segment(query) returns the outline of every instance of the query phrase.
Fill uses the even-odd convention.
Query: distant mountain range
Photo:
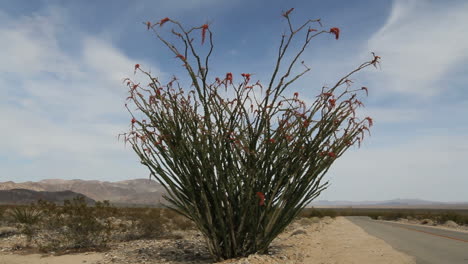
[[[164,189],[160,184],[153,180],[147,179],[138,179],[113,182],[90,180],[73,180],[49,179],[36,182],[28,182],[16,183],[11,181],[5,182],[0,182],[0,190],[24,189],[39,192],[56,192],[71,191],[75,193],[82,194],[96,201],[109,200],[112,204],[133,205],[159,205],[163,200]],[[0,203],[3,203],[2,198],[0,195]]]
[[[336,201],[320,200],[314,201],[309,205],[315,207],[350,207],[379,208],[383,207],[392,208],[446,208],[448,207],[453,208],[468,208],[468,202],[444,202],[432,201],[417,199],[392,199],[394,200],[376,201],[346,201],[344,200]]]
[[[28,182],[16,183],[11,181],[5,182],[0,182],[0,204],[11,203],[29,203],[38,197],[47,198],[46,200],[56,201],[60,202],[64,199],[70,199],[77,195],[81,194],[95,201],[108,200],[115,205],[132,206],[157,206],[164,202],[162,196],[165,192],[164,188],[155,180],[145,179],[137,179],[114,182],[91,180],[73,180],[49,179],[36,182]],[[468,203],[448,203],[415,199],[393,199],[395,200],[377,201],[337,201],[317,200],[312,202],[309,206],[318,207],[346,207],[379,208],[453,208],[468,209]],[[24,189],[23,191],[15,190],[16,189]],[[34,191],[29,193],[27,190]]]
[[[9,204],[7,205],[16,204],[29,204],[35,202],[39,200],[44,200],[55,203],[62,204],[64,200],[70,200],[78,196],[82,196],[88,204],[93,204],[95,201],[87,197],[82,194],[71,191],[50,192],[44,191],[38,191],[23,189],[13,189],[9,190],[0,190],[0,204]]]

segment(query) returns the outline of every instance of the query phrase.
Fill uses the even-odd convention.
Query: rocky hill
[[[96,201],[108,200],[115,204],[134,205],[156,205],[163,201],[162,196],[164,189],[160,184],[153,180],[145,179],[137,179],[114,182],[91,180],[74,180],[52,179],[48,179],[37,182],[28,182],[16,183],[11,181],[5,182],[0,182],[0,190],[25,189],[40,192],[55,192],[70,191],[82,194]]]
[[[71,191],[50,192],[44,191],[38,191],[23,189],[13,189],[9,190],[0,190],[0,204],[29,204],[35,202],[39,200],[44,200],[55,203],[62,204],[64,200],[70,200],[78,196],[82,196],[87,203],[94,203],[95,201],[79,193]]]

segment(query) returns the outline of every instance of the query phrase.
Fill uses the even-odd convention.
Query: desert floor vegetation
[[[114,263],[142,263],[203,264],[214,263],[203,236],[191,222],[167,208],[117,208],[105,203],[98,203],[98,206],[89,206],[77,200],[68,202],[64,207],[42,202],[28,206],[11,206],[5,209],[1,220],[0,235],[0,259],[6,263],[85,263],[107,264]],[[238,264],[311,263],[318,261],[325,263],[334,263],[338,260],[351,259],[362,260],[362,263],[413,263],[410,257],[396,251],[382,241],[368,235],[362,230],[344,218],[333,214],[333,210],[325,210],[305,209],[273,242],[265,254],[252,254],[247,257],[227,260],[220,263]],[[21,210],[35,210],[40,212],[40,220],[34,225],[34,232],[29,243],[27,238],[11,213],[15,208]],[[78,220],[73,226],[66,220],[61,223],[52,222],[60,214],[61,219],[66,218]],[[76,231],[65,233],[74,228],[83,232],[79,236]],[[79,213],[93,219],[84,221]]]
[[[332,217],[341,216],[367,216],[377,220],[400,221],[406,221],[428,225],[445,225],[448,221],[453,227],[453,223],[461,227],[468,227],[468,209],[428,209],[406,208],[306,208],[300,212],[300,216],[305,217],[321,217],[328,216]]]
[[[42,201],[29,205],[12,205],[0,207],[0,242],[13,241],[8,248],[19,252],[34,252],[50,254],[62,254],[91,251],[108,251],[113,247],[134,241],[141,243],[151,243],[150,241],[163,241],[169,247],[178,241],[188,235],[199,240],[191,244],[192,252],[186,250],[188,255],[209,255],[202,237],[198,232],[193,222],[169,208],[136,208],[114,207],[108,202],[97,202],[94,206],[87,205],[81,197],[67,201],[61,206],[48,202]],[[317,208],[304,208],[294,222],[284,232],[301,232],[296,230],[298,226],[306,226],[320,223],[321,219],[333,219],[340,216],[368,216],[374,219],[383,220],[389,220],[428,225],[442,225],[461,228],[468,226],[468,210],[422,209],[385,209],[363,208],[335,208],[331,209]],[[165,252],[166,248],[160,247],[161,252]]]
[[[50,202],[42,201],[29,205],[5,206],[0,207],[0,239],[20,235],[25,239],[20,239],[14,246],[17,250],[24,249],[46,253],[62,253],[82,251],[106,250],[111,243],[141,239],[159,239],[177,237],[174,233],[179,230],[183,231],[195,229],[191,221],[169,209],[163,208],[118,208],[111,205],[107,202],[98,202],[93,206],[88,205],[82,198],[76,198],[72,200],[66,200],[63,205],[59,206]]]

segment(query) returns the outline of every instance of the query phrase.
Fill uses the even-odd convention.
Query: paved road
[[[347,219],[358,225],[371,235],[382,239],[394,248],[407,254],[415,257],[418,264],[468,264],[468,233],[459,232],[434,228],[396,223],[392,223],[381,221],[373,220],[367,217],[347,217]]]

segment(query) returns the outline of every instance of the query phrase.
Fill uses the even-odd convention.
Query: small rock
[[[445,222],[444,225],[444,226],[452,228],[455,228],[459,226],[457,223],[451,220],[449,220]]]
[[[292,235],[289,236],[294,236],[302,234],[306,235],[308,233],[304,230],[301,229],[297,230],[290,234]]]
[[[421,224],[426,225],[434,225],[434,222],[430,219],[423,219],[422,221],[421,219]]]

